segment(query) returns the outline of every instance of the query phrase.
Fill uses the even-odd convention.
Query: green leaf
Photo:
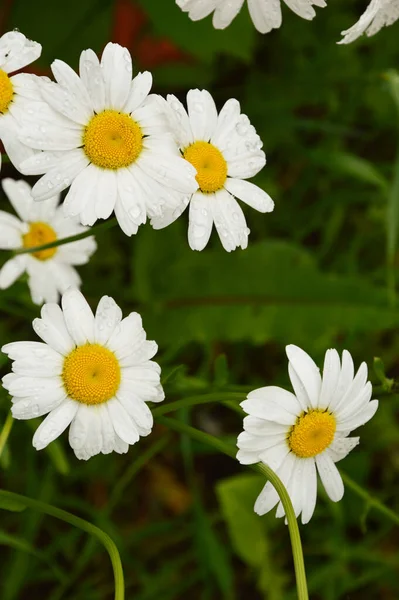
[[[227,525],[233,549],[238,556],[248,565],[256,570],[259,578],[258,583],[260,589],[268,594],[269,600],[280,600],[284,597],[283,592],[284,576],[280,573],[277,565],[272,562],[268,538],[264,523],[258,515],[253,511],[254,501],[265,483],[265,478],[259,475],[243,474],[225,479],[218,483],[216,489],[222,513]]]
[[[26,506],[22,501],[12,498],[4,496],[0,496],[0,509],[6,510],[14,512],[20,512],[24,511],[27,507]]]
[[[135,255],[138,262],[145,254],[146,274],[140,269],[151,299],[143,302],[144,321],[151,335],[167,346],[171,340],[182,345],[195,341],[203,343],[218,340],[240,341],[247,340],[260,345],[269,340],[309,345],[309,339],[317,347],[322,348],[333,343],[336,337],[362,332],[376,331],[399,326],[399,312],[388,307],[386,290],[375,286],[360,277],[338,275],[320,271],[309,253],[297,246],[279,241],[267,241],[251,245],[244,252],[237,250],[233,257],[221,249],[207,249],[201,253],[185,251],[186,239],[178,234],[178,223],[162,231],[145,231],[139,239]],[[159,253],[159,243],[165,250]]]
[[[372,163],[365,159],[357,156],[348,152],[337,151],[333,152],[328,152],[318,151],[311,154],[314,160],[334,172],[339,172],[350,176],[354,178],[386,190],[388,187],[388,183],[386,179],[382,174]]]
[[[224,52],[248,62],[250,61],[256,38],[256,31],[246,12],[242,12],[226,30],[217,30],[213,27],[211,18],[193,22],[174,2],[162,0],[139,0],[139,3],[152,20],[152,24],[157,34],[170,38],[182,49],[194,56],[205,61],[210,61],[219,53]]]

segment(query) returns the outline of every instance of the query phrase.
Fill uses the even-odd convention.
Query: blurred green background
[[[245,209],[251,231],[249,249],[226,254],[215,233],[207,249],[199,254],[188,249],[186,215],[164,231],[153,231],[148,224],[129,240],[117,227],[98,236],[99,249],[88,266],[80,268],[84,292],[93,308],[104,293],[113,296],[125,312],[140,311],[149,337],[160,344],[158,359],[168,379],[165,386],[168,401],[207,391],[253,388],[271,384],[289,387],[284,345],[298,343],[321,365],[326,348],[349,349],[358,365],[366,359],[373,383],[378,383],[372,369],[373,356],[381,356],[391,377],[399,376],[399,321],[395,285],[398,262],[396,243],[399,208],[399,162],[396,157],[398,142],[399,86],[392,69],[399,68],[398,24],[349,46],[339,46],[340,31],[355,23],[367,1],[329,0],[328,8],[318,10],[315,20],[307,23],[285,8],[282,28],[263,37],[255,31],[245,8],[227,31],[214,31],[210,18],[194,24],[169,0],[70,0],[65,2],[2,0],[0,11],[1,33],[16,27],[43,45],[43,54],[32,71],[48,75],[50,61],[59,57],[76,68],[81,50],[91,47],[99,54],[107,41],[116,41],[130,48],[136,70],[152,70],[155,93],[184,96],[190,87],[208,88],[220,108],[229,97],[237,97],[263,140],[268,164],[254,180],[275,199],[275,211],[267,216]],[[126,455],[99,456],[86,463],[77,461],[65,437],[38,454],[31,446],[33,422],[16,422],[1,461],[1,487],[47,501],[80,515],[105,529],[116,540],[124,564],[128,600],[292,599],[296,597],[287,527],[272,514],[259,518],[253,512],[253,503],[264,482],[262,477],[201,445],[158,426]],[[399,599],[399,530],[347,490],[343,500],[336,506],[321,491],[314,518],[302,531],[310,594],[313,600]],[[32,511],[0,514],[0,600],[107,600],[113,597],[112,573],[107,554],[78,530]],[[398,510],[399,477],[398,395],[382,396],[378,415],[360,431],[361,444],[341,465],[354,479],[392,508]],[[31,302],[25,280],[0,294],[0,343],[35,338],[30,323],[39,311]],[[233,443],[242,427],[241,417],[217,403],[181,412],[174,416]],[[4,423],[10,402],[1,390],[0,417]],[[21,177],[9,164],[5,164],[0,176]],[[1,375],[9,370],[5,355],[0,355]],[[0,196],[0,209],[11,210],[5,196]]]

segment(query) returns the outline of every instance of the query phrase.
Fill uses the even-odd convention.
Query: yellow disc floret
[[[31,248],[47,244],[57,240],[57,236],[53,228],[45,222],[34,222],[30,224],[30,229],[23,237],[23,244],[24,248]],[[53,257],[57,251],[57,248],[50,248],[31,253],[37,259],[44,261]]]
[[[95,165],[101,168],[115,170],[130,166],[138,157],[142,151],[143,143],[143,134],[138,124],[127,114],[118,112],[114,110],[106,110],[92,117],[85,129],[83,137],[83,148],[90,161]]]
[[[291,429],[287,439],[290,448],[299,458],[308,458],[316,456],[328,448],[334,439],[336,428],[336,421],[334,416],[328,412],[315,409],[301,415],[295,424]]]
[[[69,397],[78,402],[90,405],[101,404],[111,399],[115,394],[119,387],[121,379],[121,371],[119,363],[114,353],[101,345],[89,343],[78,347],[71,352],[64,360],[62,376],[64,386]]]
[[[0,68],[0,113],[4,113],[7,112],[9,106],[13,98],[14,92],[13,86],[11,81],[8,75]]]
[[[215,192],[223,188],[227,177],[227,163],[219,149],[209,142],[197,141],[186,148],[183,154],[184,158],[196,168],[197,172],[196,179],[200,188],[203,193],[210,193]]]

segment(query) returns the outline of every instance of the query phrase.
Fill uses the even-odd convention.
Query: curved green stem
[[[23,504],[25,506],[49,515],[75,526],[95,537],[104,545],[110,557],[113,569],[115,584],[115,591],[114,600],[124,600],[125,596],[124,589],[124,579],[122,565],[119,553],[117,548],[110,536],[99,528],[85,520],[66,511],[40,501],[18,494],[3,490],[0,490],[0,497],[15,503]]]
[[[292,548],[297,588],[298,600],[308,600],[308,596],[306,576],[300,534],[293,507],[288,493],[278,476],[268,466],[261,464],[251,466],[256,470],[266,475],[276,490],[284,507],[288,525]],[[161,416],[157,416],[157,421],[169,428],[188,435],[194,439],[211,446],[232,458],[236,457],[236,448],[227,444],[221,440],[204,432],[198,430],[180,421],[166,417]]]
[[[38,246],[26,248],[21,248],[14,251],[15,254],[18,255],[28,253],[34,253],[40,251],[49,249],[84,239],[84,238],[92,236],[111,228],[116,225],[117,221],[114,217],[105,222],[88,229],[88,230],[81,233],[64,238],[58,239],[54,241]]]
[[[383,504],[376,498],[371,495],[354,481],[344,472],[340,471],[342,479],[346,485],[350,488],[358,495],[365,500],[370,508],[374,508],[392,521],[397,525],[399,525],[399,515],[387,507]]]
[[[11,412],[9,412],[0,434],[0,458],[2,454],[8,440],[13,424],[14,420],[12,416]]]
[[[172,402],[166,403],[159,406],[152,411],[154,416],[155,417],[187,407],[197,405],[215,402],[223,403],[233,401],[241,401],[245,400],[246,395],[242,393],[232,392],[213,393],[197,395]]]

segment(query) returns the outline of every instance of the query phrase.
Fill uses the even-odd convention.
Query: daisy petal
[[[244,180],[227,177],[225,184],[225,188],[232,194],[259,212],[265,213],[273,211],[274,207],[274,202],[266,192],[257,186]]]
[[[346,438],[336,437],[328,449],[328,452],[334,462],[338,462],[347,456],[359,443],[360,438],[356,437]]]
[[[48,303],[43,306],[41,312],[41,319],[37,318],[33,321],[33,328],[39,337],[47,344],[56,351],[63,355],[69,354],[74,349],[75,345],[67,329],[61,308],[55,304]]]
[[[48,415],[35,432],[32,443],[37,450],[40,450],[44,448],[62,434],[64,430],[68,427],[75,416],[79,406],[77,402],[68,399],[52,411]]]
[[[187,99],[188,113],[192,132],[195,139],[208,142],[210,139],[212,134],[216,127],[218,117],[215,103],[209,92],[205,90],[191,89],[187,95]]]
[[[307,395],[309,401],[308,404],[313,408],[317,409],[321,385],[321,378],[319,370],[315,363],[308,354],[298,347],[290,344],[286,349],[287,356],[292,366]]]
[[[209,240],[211,234],[213,223],[211,204],[214,200],[214,195],[206,195],[199,191],[192,196],[192,197],[189,209],[189,219],[188,240],[191,249],[200,251],[205,248]]]
[[[70,289],[62,296],[62,305],[63,313],[66,325],[71,336],[77,346],[83,345],[87,343],[92,343],[94,339],[94,317],[92,311],[82,293],[76,289]]]
[[[322,453],[315,457],[318,471],[322,482],[327,494],[332,501],[336,502],[342,499],[344,492],[344,485],[340,474],[331,457],[326,453]]]

